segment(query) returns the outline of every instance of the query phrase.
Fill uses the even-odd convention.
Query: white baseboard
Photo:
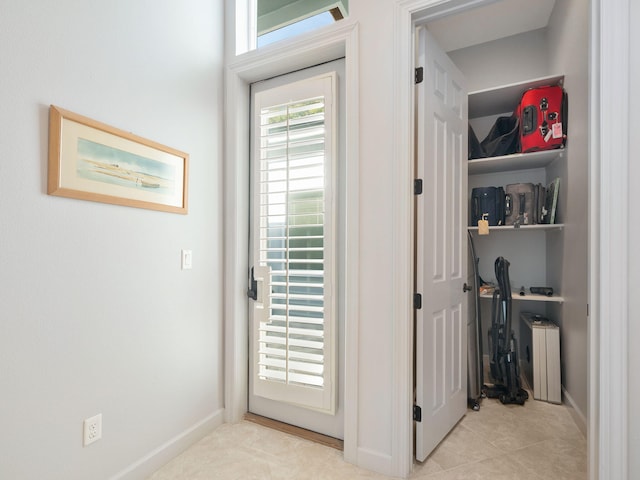
[[[112,476],[110,480],[140,480],[148,477],[154,472],[205,436],[224,423],[224,409],[220,409],[179,434],[135,462],[117,474]]]
[[[563,403],[566,405],[571,415],[579,429],[586,438],[587,436],[587,421],[586,417],[582,411],[578,408],[576,404],[572,398],[568,393],[564,386],[562,386],[562,393],[564,401]]]
[[[355,463],[358,467],[373,471],[374,472],[389,476],[394,476],[392,464],[392,457],[388,455],[365,448],[359,447],[357,450],[357,461]]]

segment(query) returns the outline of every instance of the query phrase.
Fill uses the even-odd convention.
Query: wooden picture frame
[[[184,214],[188,214],[188,154],[121,130],[55,106],[51,104],[49,120],[48,194],[53,195],[99,202]]]

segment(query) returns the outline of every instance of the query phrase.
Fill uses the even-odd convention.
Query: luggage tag
[[[562,138],[563,134],[562,127],[562,123],[554,123],[552,126],[552,135],[554,139],[561,138]]]
[[[482,214],[482,219],[478,220],[478,231],[479,235],[488,235],[489,233],[489,229],[488,214]]]

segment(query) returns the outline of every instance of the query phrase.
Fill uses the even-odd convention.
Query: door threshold
[[[343,440],[328,436],[299,427],[258,415],[248,412],[244,416],[245,420],[285,433],[289,434],[326,446],[342,451],[344,450],[344,444]]]

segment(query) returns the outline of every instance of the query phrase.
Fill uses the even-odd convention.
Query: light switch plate
[[[181,262],[183,271],[184,270],[189,269],[192,269],[192,251],[190,250],[186,250],[182,249],[181,254],[182,262]]]

